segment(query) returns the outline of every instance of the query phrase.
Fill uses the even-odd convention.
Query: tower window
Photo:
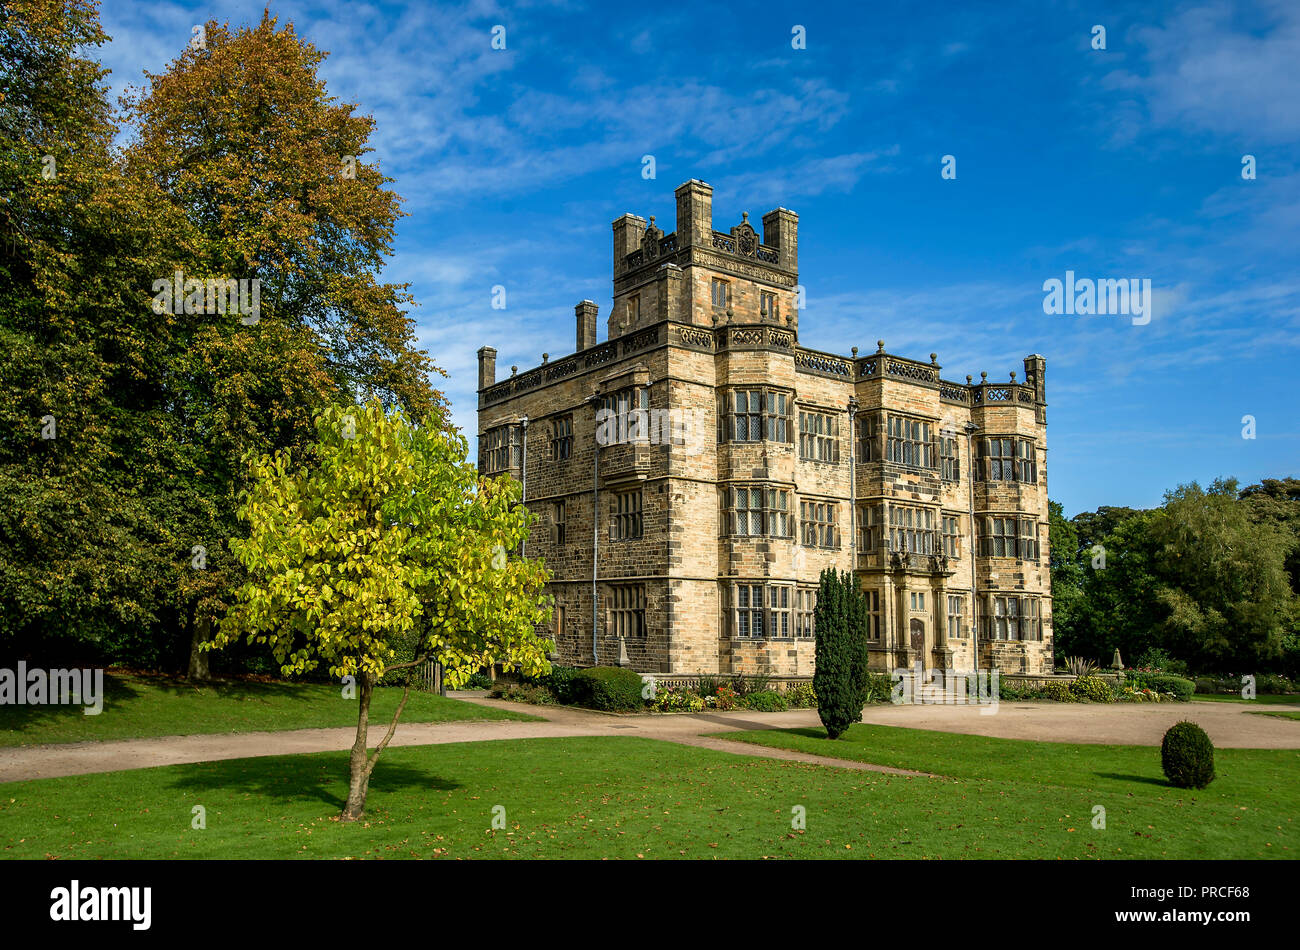
[[[728,282],[722,279],[714,278],[712,281],[712,305],[717,308],[726,308],[728,301]]]
[[[554,544],[563,545],[566,539],[566,502],[562,500],[552,503],[551,512],[551,539]]]
[[[859,507],[858,527],[859,535],[858,545],[861,553],[867,554],[876,553],[884,546],[886,538],[885,509],[880,505],[865,505]]]
[[[573,444],[572,423],[572,416],[566,415],[557,419],[552,423],[551,440],[551,459],[559,461],[571,458]]]
[[[894,552],[912,554],[931,555],[935,554],[934,514],[931,509],[892,505],[889,509],[890,533],[890,549]]]
[[[1036,450],[1033,440],[1004,437],[985,438],[979,441],[984,479],[996,481],[1018,481],[1031,484],[1037,481]]]
[[[878,442],[878,417],[873,414],[859,414],[857,418],[858,436],[858,451],[857,462],[869,462],[880,461],[880,450]]]
[[[775,293],[762,292],[760,295],[760,314],[765,319],[776,319],[777,315],[777,299]]]
[[[522,456],[521,427],[517,425],[505,425],[489,430],[480,440],[480,449],[483,471],[490,474],[504,471],[520,466]]]
[[[614,530],[614,540],[627,540],[638,539],[643,536],[642,494],[640,488],[632,491],[616,493],[616,507]]]

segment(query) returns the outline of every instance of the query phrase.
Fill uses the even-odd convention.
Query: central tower
[[[726,232],[713,230],[712,186],[694,179],[676,188],[676,231],[665,234],[652,216],[648,222],[638,215],[626,214],[613,222],[613,306],[608,321],[609,340],[666,320],[712,329],[732,325],[769,325],[787,328],[797,336],[797,214],[780,207],[763,215],[761,237],[743,213],[741,221]]]

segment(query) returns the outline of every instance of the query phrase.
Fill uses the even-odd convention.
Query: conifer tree
[[[814,684],[819,714],[830,738],[838,739],[852,722],[860,721],[862,708],[866,698],[868,656],[865,635],[866,603],[854,577],[846,573],[838,574],[833,568],[822,571],[814,617],[816,661]]]

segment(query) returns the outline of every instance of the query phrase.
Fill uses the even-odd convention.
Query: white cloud
[[[1300,11],[1292,2],[1267,3],[1255,14],[1234,4],[1214,3],[1179,10],[1161,25],[1133,27],[1124,39],[1143,47],[1144,74],[1133,68],[1117,70],[1106,77],[1103,86],[1125,92],[1140,100],[1150,120],[1158,126],[1188,128],[1233,136],[1245,142],[1271,143],[1293,139],[1300,133]],[[1120,112],[1126,123],[1132,118],[1124,105]]]

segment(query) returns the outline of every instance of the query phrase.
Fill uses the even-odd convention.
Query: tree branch
[[[403,696],[385,736],[372,755],[368,757],[364,775],[368,779],[380,755],[386,747],[394,734],[399,719],[409,698],[410,686],[409,682],[405,685]]]
[[[430,656],[427,654],[409,662],[385,666],[379,675],[381,679],[385,675],[391,671],[410,668],[417,666],[429,660]]]

